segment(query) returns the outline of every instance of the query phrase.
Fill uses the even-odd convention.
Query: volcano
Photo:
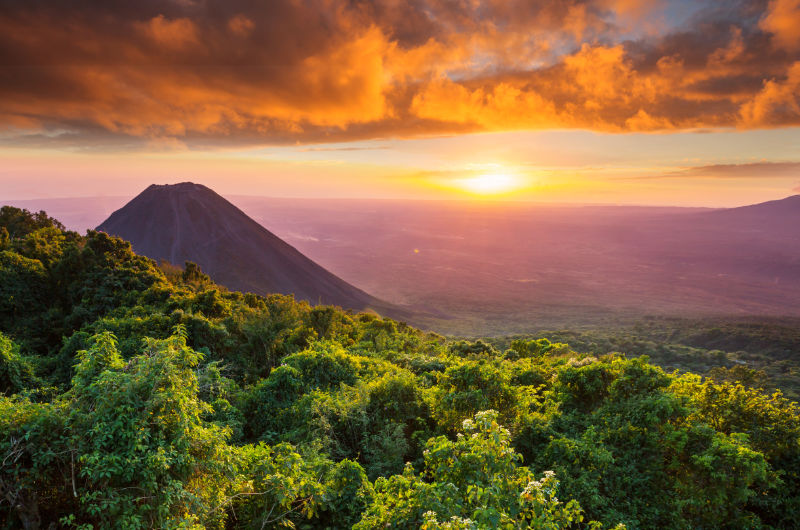
[[[271,293],[290,294],[314,304],[327,304],[360,311],[370,309],[388,316],[402,317],[405,311],[370,295],[345,281],[316,263],[260,225],[227,200],[206,186],[187,182],[171,185],[151,185],[98,226],[98,230],[130,241],[135,252],[158,261],[165,260],[177,265],[192,260],[216,282],[232,290],[266,295]]]

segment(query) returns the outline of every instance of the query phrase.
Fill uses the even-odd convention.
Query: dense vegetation
[[[649,356],[651,361],[669,371],[678,370],[709,376],[718,381],[739,381],[749,386],[766,390],[780,388],[786,396],[794,401],[800,400],[800,320],[795,318],[737,317],[672,318],[651,316],[619,325],[596,326],[581,330],[539,330],[536,335],[568,343],[577,350],[597,355],[615,352]],[[515,339],[528,338],[519,336],[491,339],[492,344],[499,349],[505,349]]]
[[[499,349],[486,342],[448,340],[378,316],[295,302],[291,297],[231,293],[217,286],[195,266],[161,266],[132,252],[128,243],[97,232],[73,234],[46,216],[6,207],[0,211],[0,519],[4,528],[74,527],[79,528],[506,528],[791,528],[800,507],[800,418],[796,405],[783,397],[735,382],[667,372],[642,358],[578,353],[565,344],[544,339],[517,339]]]

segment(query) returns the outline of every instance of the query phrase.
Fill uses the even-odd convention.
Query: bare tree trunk
[[[41,517],[38,508],[38,504],[35,492],[30,499],[26,499],[25,496],[18,497],[15,509],[24,530],[38,530],[41,526]]]

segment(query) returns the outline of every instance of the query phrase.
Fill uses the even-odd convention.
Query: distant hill
[[[760,218],[775,217],[786,220],[786,216],[800,217],[800,195],[794,195],[785,198],[741,207],[724,209],[711,212],[713,215],[733,217],[737,216],[753,218],[762,217]]]
[[[372,309],[382,314],[403,317],[402,310],[376,298],[346,282],[317,264],[250,218],[238,208],[212,190],[202,185],[186,182],[172,185],[152,185],[110,216],[96,229],[130,241],[135,252],[157,260],[164,260],[181,265],[188,260],[196,263],[217,282],[233,290],[263,294],[273,293],[292,294],[297,298],[314,303],[330,304],[356,310]]]
[[[791,239],[800,239],[800,195],[794,195],[783,199],[735,208],[714,211],[705,214],[704,222],[712,224],[720,224],[722,228],[736,228],[751,231],[764,232],[768,235],[776,235],[787,236]]]

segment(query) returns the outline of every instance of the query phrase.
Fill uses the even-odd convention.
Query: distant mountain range
[[[709,212],[705,217],[704,222],[719,224],[723,228],[731,229],[735,228],[750,231],[757,231],[773,236],[786,237],[790,239],[800,239],[800,195],[795,195],[786,198],[752,205]]]
[[[227,200],[203,185],[186,182],[172,185],[151,185],[98,226],[97,230],[131,241],[134,251],[158,261],[163,260],[182,266],[186,260],[195,262],[218,283],[232,290],[262,294],[276,293],[289,294],[312,303],[330,304],[356,310],[372,309],[384,314],[396,315],[403,310],[376,298],[346,282],[314,262],[256,222]]]

